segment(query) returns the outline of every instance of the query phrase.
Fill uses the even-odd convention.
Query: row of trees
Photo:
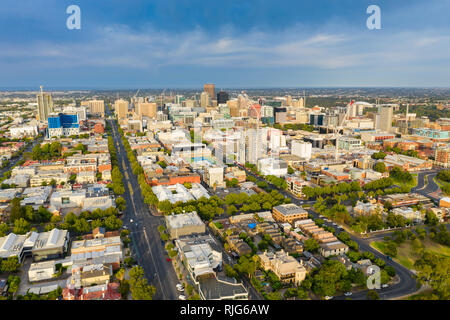
[[[261,209],[266,210],[271,210],[275,206],[285,203],[290,202],[290,198],[286,198],[276,190],[272,190],[270,193],[262,192],[250,196],[246,193],[242,193],[236,194],[232,193],[227,195],[224,200],[227,207],[227,215],[234,215],[239,211],[248,213],[261,211]]]
[[[211,220],[217,215],[221,215],[224,213],[224,209],[222,208],[223,200],[216,196],[209,197],[211,198],[202,197],[197,200],[193,200],[185,202],[184,203],[180,201],[173,204],[168,200],[158,202],[158,210],[165,214],[169,214],[173,213],[178,214],[185,212],[189,212],[196,211],[203,220]]]
[[[111,173],[112,183],[108,185],[114,192],[115,194],[120,195],[124,194],[125,190],[123,182],[123,176],[118,166],[118,162],[117,153],[114,144],[114,142],[111,136],[108,136],[108,147],[111,158],[111,162],[113,168]]]
[[[327,195],[342,194],[346,194],[350,192],[356,192],[361,191],[361,187],[358,181],[353,181],[349,183],[343,182],[332,186],[318,187],[313,187],[305,186],[302,188],[302,192],[307,199],[315,198],[320,196]]]

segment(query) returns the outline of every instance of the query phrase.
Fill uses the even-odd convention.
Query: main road
[[[124,177],[124,182],[125,192],[123,195],[127,205],[124,215],[124,227],[129,228],[133,248],[138,264],[143,267],[145,276],[156,289],[153,299],[158,300],[173,300],[178,299],[178,293],[176,289],[176,285],[179,281],[171,262],[166,261],[167,255],[160,238],[157,227],[165,222],[163,217],[153,216],[150,212],[149,207],[144,202],[136,176],[133,173],[115,121],[108,119],[112,129],[112,134],[119,164],[119,168]],[[110,115],[109,107],[106,114]]]
[[[399,282],[388,287],[377,290],[379,293],[381,299],[393,299],[414,293],[418,290],[414,275],[411,271],[395,261],[386,258],[386,256],[370,246],[369,241],[350,234],[351,239],[358,243],[359,248],[364,251],[368,251],[373,253],[375,257],[383,259],[387,265],[394,267],[400,280]],[[256,175],[240,164],[239,167],[245,170],[247,174],[249,174],[258,180],[267,182],[270,188],[278,191],[286,197],[290,198],[293,204],[301,205],[307,203],[314,203],[314,201],[302,201],[290,193],[284,190],[281,190],[258,175]],[[360,300],[363,299],[367,299],[367,290],[363,290],[352,295],[351,298]],[[339,229],[330,222],[323,223],[328,226],[336,229],[336,235],[340,233]],[[308,213],[312,215],[315,218],[319,218],[319,214],[312,210],[307,209]],[[344,295],[336,298],[337,299],[345,299]]]

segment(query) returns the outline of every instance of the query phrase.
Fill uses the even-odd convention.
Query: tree
[[[30,225],[25,219],[21,218],[19,219],[14,221],[14,224],[13,233],[18,234],[24,234],[30,231]]]
[[[2,237],[6,236],[7,232],[10,230],[9,226],[5,223],[0,223],[0,237]]]
[[[304,250],[310,252],[317,252],[317,251],[319,248],[320,247],[318,243],[315,239],[311,238],[312,239],[305,240],[304,243]]]
[[[387,170],[386,166],[384,162],[377,162],[374,167],[374,170],[378,172],[383,173],[387,171]]]
[[[129,272],[130,280],[129,278],[130,289],[132,296],[133,300],[151,300],[156,291],[155,287],[148,284],[147,280],[144,276],[144,272],[141,266],[134,266]]]
[[[14,294],[19,288],[20,281],[21,281],[19,276],[10,275],[8,278],[8,283],[9,289],[8,287],[8,292]]]
[[[122,220],[112,215],[107,218],[106,218],[104,222],[105,226],[108,231],[112,231],[117,230],[121,228],[123,224]]]
[[[18,219],[26,217],[25,216],[25,215],[20,204],[21,200],[18,198],[13,198],[15,199],[11,200],[11,206],[10,221],[13,222]]]
[[[425,223],[430,225],[435,226],[439,223],[439,219],[438,218],[434,213],[433,211],[429,210],[426,211],[426,216]]]
[[[370,300],[378,300],[380,299],[378,293],[374,290],[369,290],[367,294],[367,298]]]
[[[17,272],[19,269],[21,265],[18,260],[18,257],[16,256],[11,256],[13,257],[9,257],[5,260],[2,260],[0,270],[1,268],[1,272],[6,273],[10,273]]]

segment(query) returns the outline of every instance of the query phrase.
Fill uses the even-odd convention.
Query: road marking
[[[145,238],[147,242],[149,249],[150,255],[153,263],[155,267],[155,270],[157,270],[155,261],[154,260],[150,245],[147,235],[145,227],[143,229]],[[164,299],[166,298],[166,296],[163,290],[163,288],[158,272],[156,272],[156,276],[158,280]]]

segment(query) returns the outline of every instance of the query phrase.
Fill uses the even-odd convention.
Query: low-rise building
[[[281,283],[292,283],[299,286],[306,276],[306,270],[304,266],[300,263],[293,257],[288,255],[284,250],[281,250],[277,252],[265,252],[258,255],[259,259],[260,259],[262,268],[267,271],[269,270],[275,273],[280,279]]]
[[[349,248],[348,246],[343,243],[339,241],[333,241],[335,242],[321,243],[320,246],[319,251],[321,255],[325,257],[341,255],[347,253]]]
[[[196,212],[195,211],[189,213],[165,216],[166,223],[167,229],[169,234],[172,239],[176,239],[182,236],[205,233],[205,225]]]
[[[272,212],[274,219],[279,222],[286,222],[292,224],[293,224],[295,220],[307,219],[308,215],[307,211],[303,209],[303,208],[291,203],[292,204],[285,204],[273,207]]]

